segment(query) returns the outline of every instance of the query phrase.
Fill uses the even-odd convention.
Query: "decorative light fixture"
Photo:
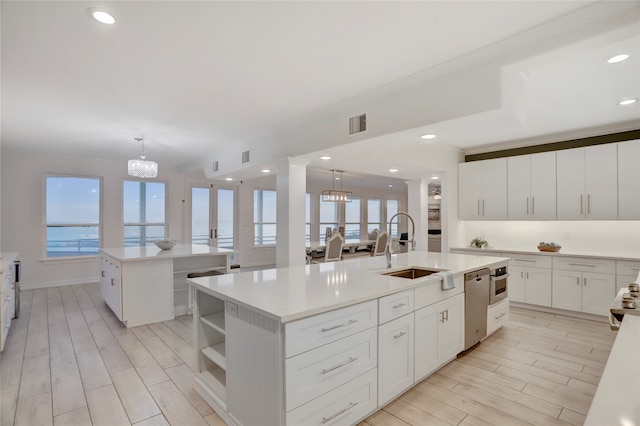
[[[437,187],[433,192],[435,201],[436,200],[438,200],[442,199],[441,191],[440,187]]]
[[[128,161],[128,174],[132,176],[143,178],[154,178],[157,176],[158,168],[158,164],[153,161],[146,160],[146,157],[144,153],[144,138],[140,137],[138,138],[134,138],[137,142],[142,142],[142,152],[139,159],[133,159]]]
[[[342,190],[342,178],[343,170],[338,170],[332,169],[332,190],[323,190],[321,194],[322,194],[322,202],[331,202],[344,203],[352,201],[352,192]],[[336,180],[340,180],[340,189],[336,190],[334,187],[334,183]],[[340,174],[339,178],[334,177],[336,172]]]

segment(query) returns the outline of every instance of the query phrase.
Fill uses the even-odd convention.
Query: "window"
[[[368,219],[367,222],[367,232],[369,233],[376,229],[380,231],[384,230],[381,225],[381,199],[368,199],[367,204],[368,211],[367,212]]]
[[[128,247],[148,245],[156,239],[162,239],[166,237],[165,204],[165,182],[124,181],[123,192],[124,247]]]
[[[276,244],[276,192],[265,190],[254,190],[254,246],[272,245]]]
[[[210,206],[211,202],[210,198],[211,189],[208,187],[192,187],[192,227],[192,244],[209,245],[210,239]]]
[[[96,255],[100,246],[101,216],[101,180],[97,178],[60,176],[46,176],[45,191],[46,254],[46,258]]]
[[[310,242],[311,240],[311,194],[307,193],[305,199],[305,238],[306,242]]]
[[[349,203],[345,203],[345,238],[360,239],[361,211],[361,202],[360,198],[352,198],[352,201]]]
[[[330,226],[331,230],[338,229],[338,211],[337,209],[338,203],[334,202],[328,202],[322,201],[322,197],[320,195],[320,219],[319,230],[320,240],[324,240],[326,235],[326,228]]]
[[[386,217],[388,222],[399,210],[399,200],[387,200],[386,205]],[[398,232],[398,220],[402,217],[397,217],[391,225],[391,237],[399,237]]]
[[[234,201],[235,191],[232,189],[217,189],[217,227],[218,231],[217,238],[217,247],[230,249],[234,249]]]

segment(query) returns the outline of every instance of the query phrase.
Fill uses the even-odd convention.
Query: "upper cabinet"
[[[486,160],[459,164],[459,218],[465,220],[507,220],[507,158]]]
[[[619,219],[640,220],[640,140],[635,140],[618,143],[618,215]]]
[[[507,157],[507,196],[508,206],[507,214],[509,220],[556,220],[556,152],[546,152],[537,154]]]
[[[618,199],[617,182],[618,178],[617,169],[617,144],[606,144],[560,151],[556,153],[557,163],[557,220],[588,219],[617,219]]]

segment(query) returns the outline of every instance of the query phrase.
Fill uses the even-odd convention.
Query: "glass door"
[[[230,189],[220,188],[213,185],[200,186],[194,185],[191,189],[191,238],[193,244],[201,244],[216,247],[233,249],[235,240],[235,229],[234,225],[235,211],[235,189]]]

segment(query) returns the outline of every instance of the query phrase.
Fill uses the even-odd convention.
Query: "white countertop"
[[[170,250],[160,250],[156,245],[151,245],[136,247],[125,247],[103,248],[100,251],[120,261],[149,260],[164,258],[175,258],[199,256],[222,255],[228,255],[234,253],[234,250],[212,247],[204,245],[186,244],[178,244]]]
[[[468,250],[468,251],[480,254],[483,252],[488,253],[507,253],[532,254],[546,256],[552,256],[556,257],[561,256],[573,257],[594,258],[594,257],[615,260],[623,260],[640,261],[640,253],[620,252],[616,252],[615,248],[606,247],[606,251],[599,252],[585,251],[569,251],[561,248],[560,252],[542,252],[536,249],[529,250],[501,248],[503,249],[494,248],[480,249],[466,246],[468,247],[452,247],[451,250]]]
[[[392,255],[392,269],[386,269],[386,258],[382,256],[361,258],[336,262],[291,267],[199,278],[188,280],[199,289],[214,296],[246,306],[267,316],[283,323],[373,299],[429,283],[440,286],[441,278],[437,276],[412,280],[379,274],[412,266],[448,270],[456,274],[461,274],[486,267],[494,267],[506,264],[507,258],[412,251],[407,253]]]
[[[6,268],[10,266],[17,258],[19,253],[15,252],[3,252],[1,253],[0,254],[0,273],[4,272]]]

